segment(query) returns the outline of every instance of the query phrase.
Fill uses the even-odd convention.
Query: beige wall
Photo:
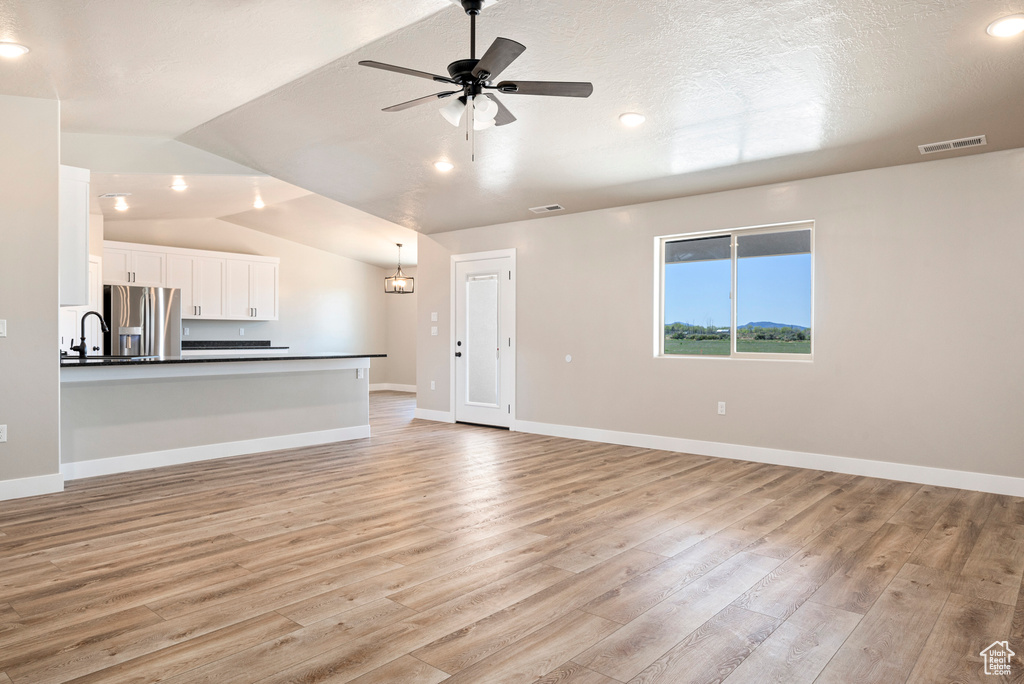
[[[8,441],[0,445],[0,497],[21,495],[20,485],[3,481],[59,474],[59,367],[52,341],[58,338],[58,217],[59,105],[56,101],[5,96],[0,96],[0,149],[4,158],[0,170],[0,318],[7,321],[7,337],[0,340],[0,424],[8,425]]]
[[[1024,473],[1024,365],[1019,347],[1024,336],[1024,192],[1024,150],[1019,149],[435,235],[419,237],[417,348],[418,407],[449,411],[449,255],[503,248],[517,247],[518,356],[517,419],[1022,477]],[[653,359],[654,236],[749,226],[815,219],[815,357],[812,363],[685,358]],[[439,337],[429,337],[429,311],[440,311]],[[727,401],[728,416],[716,416],[717,401]]]
[[[416,333],[417,295],[419,288],[417,279],[417,287],[412,294],[386,296],[388,365],[386,377],[375,376],[374,382],[412,386],[416,384]],[[417,278],[417,269],[413,267],[405,267],[402,272],[413,278]]]
[[[106,240],[121,241],[279,257],[279,320],[262,322],[186,321],[191,334],[182,340],[269,340],[276,346],[289,346],[291,353],[341,352],[359,354],[388,353],[388,303],[383,291],[384,270],[370,265],[216,219],[152,221],[107,221],[104,228]],[[371,382],[387,382],[390,359],[372,359]],[[239,336],[239,328],[244,328],[245,336]]]
[[[61,411],[62,463],[72,463],[176,449],[367,425],[367,378],[357,379],[354,369],[310,372],[282,372],[245,375],[202,376],[99,382],[64,383],[61,388]]]

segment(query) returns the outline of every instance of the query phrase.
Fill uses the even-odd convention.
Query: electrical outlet
[[[718,415],[726,415],[726,403],[727,402],[722,401],[718,402]]]
[[[240,327],[239,330],[239,336],[244,336],[245,332],[243,327]]]
[[[7,337],[7,321],[0,318],[0,337]]]
[[[7,425],[0,425],[0,443],[7,441]]]
[[[190,332],[188,327],[185,327],[183,330],[183,336],[189,336]]]
[[[431,390],[435,390],[436,389],[436,385],[435,381],[431,381],[430,384],[430,388]]]
[[[431,336],[437,336],[438,334],[438,327],[436,326],[432,326],[431,329]]]
[[[364,369],[362,368],[357,368],[357,379],[363,379],[364,377]]]
[[[438,313],[436,312],[432,312],[431,315],[431,322],[437,322],[438,320]]]

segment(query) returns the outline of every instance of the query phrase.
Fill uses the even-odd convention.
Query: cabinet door
[[[251,318],[250,307],[250,287],[249,262],[240,260],[228,259],[225,263],[225,305],[224,318],[233,319],[244,319]]]
[[[194,262],[195,278],[195,303],[199,310],[199,317],[219,319],[224,317],[224,303],[225,259],[196,257]]]
[[[69,305],[82,306],[88,303],[88,277],[89,255],[88,249],[89,227],[89,170],[61,165],[59,176],[59,200],[58,215],[59,237],[59,304],[65,306]]]
[[[166,265],[167,270],[166,287],[180,289],[181,315],[183,319],[195,318],[199,316],[198,303],[194,290],[194,275],[195,257],[168,253]]]
[[[103,253],[103,282],[111,284],[126,285],[130,284],[131,258],[132,252],[128,250],[105,247]]]
[[[253,317],[262,320],[276,320],[278,316],[277,311],[277,266],[271,263],[259,262],[252,262],[250,266],[250,284],[251,288],[250,301]]]
[[[59,309],[59,330],[60,342],[59,347],[61,351],[66,351],[70,356],[76,353],[70,351],[70,346],[78,344],[78,322],[82,307],[63,307]]]
[[[138,251],[132,250],[132,284],[141,286],[164,287],[166,282],[166,262],[167,254],[162,252]]]
[[[95,257],[89,257],[89,286],[88,305],[82,313],[92,310],[104,315],[103,304],[103,294],[101,278],[102,267],[100,261]],[[98,317],[90,316],[86,322],[86,341],[89,355],[98,355],[103,354],[103,336]]]

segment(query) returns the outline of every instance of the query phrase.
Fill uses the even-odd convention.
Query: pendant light
[[[385,293],[392,294],[408,294],[414,292],[414,278],[406,276],[402,273],[400,258],[401,243],[396,243],[399,251],[397,272],[393,275],[385,278]]]

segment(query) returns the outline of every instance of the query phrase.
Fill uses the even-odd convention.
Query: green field
[[[665,338],[665,354],[682,355],[705,355],[726,356],[730,355],[730,340],[680,340]],[[739,340],[737,346],[739,352],[766,353],[811,354],[811,344],[810,340],[798,341],[766,340]]]

